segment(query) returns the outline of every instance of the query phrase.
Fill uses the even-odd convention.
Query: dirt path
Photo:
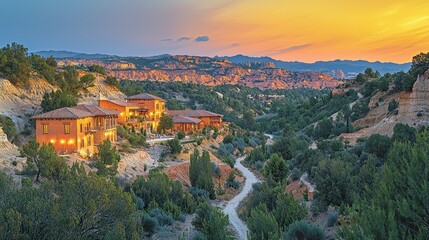
[[[242,191],[232,199],[228,201],[226,206],[224,207],[223,212],[229,216],[229,220],[231,225],[235,228],[237,235],[238,239],[247,239],[247,235],[248,229],[246,224],[238,217],[237,210],[240,202],[249,194],[252,189],[252,185],[259,181],[253,173],[248,169],[241,164],[241,161],[246,157],[241,157],[236,159],[235,168],[242,172],[243,175],[246,179],[245,184]]]

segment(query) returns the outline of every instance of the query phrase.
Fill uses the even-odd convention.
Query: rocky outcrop
[[[214,86],[226,84],[233,85],[237,84],[264,89],[274,89],[309,88],[317,89],[328,88],[333,88],[343,83],[324,73],[310,72],[293,72],[279,68],[275,68],[274,63],[257,63],[235,64],[227,60],[206,57],[186,56],[178,56],[172,56],[156,58],[136,58],[132,57],[112,59],[100,59],[96,60],[88,59],[63,59],[59,61],[59,66],[70,65],[83,65],[87,66],[95,64],[104,66],[111,76],[115,76],[120,79],[126,79],[143,81],[147,80],[158,81],[168,81],[189,82],[201,84],[209,86]]]
[[[398,123],[402,123],[417,128],[424,126],[429,126],[429,70],[423,75],[418,77],[411,92],[403,92],[391,95],[385,98],[383,102],[379,102],[380,97],[386,93],[378,92],[370,101],[369,106],[371,109],[369,113],[363,118],[358,120],[352,124],[356,127],[364,127],[364,128],[354,133],[344,133],[339,136],[346,140],[352,144],[355,144],[357,139],[371,136],[373,134],[378,134],[390,136],[393,136],[394,126]],[[399,101],[398,114],[396,115],[388,112],[388,105],[391,100]]]
[[[412,92],[403,94],[400,99],[399,106],[399,115],[406,119],[411,120],[418,126],[422,125],[429,126],[429,69],[426,73],[421,76],[419,76],[413,86]]]
[[[40,110],[40,104],[45,93],[57,89],[45,80],[37,77],[33,75],[29,80],[28,85],[24,88],[19,88],[15,86],[9,81],[5,79],[0,79],[0,114],[11,118],[17,126],[18,131],[22,131],[25,129],[30,117],[39,112]]]

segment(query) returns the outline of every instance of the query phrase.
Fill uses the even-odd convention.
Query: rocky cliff
[[[418,77],[411,92],[401,92],[387,96],[381,103],[379,99],[386,93],[380,92],[372,97],[369,106],[371,110],[369,112],[365,117],[358,120],[353,123],[353,126],[358,127],[362,127],[364,128],[354,133],[348,133],[340,134],[343,138],[354,144],[358,138],[368,137],[373,134],[378,134],[392,136],[393,134],[394,126],[398,123],[402,123],[417,128],[424,126],[429,126],[429,70],[423,75]],[[388,105],[391,100],[399,101],[398,114],[389,113],[388,109]]]
[[[192,82],[212,86],[227,84],[237,84],[264,89],[282,89],[301,88],[299,87],[318,89],[335,87],[343,83],[324,73],[312,72],[294,72],[275,67],[274,63],[256,63],[236,64],[224,59],[219,59],[206,57],[186,56],[167,56],[158,58],[140,58],[134,57],[101,59],[95,60],[87,59],[65,59],[59,60],[59,66],[70,65],[83,65],[87,66],[95,64],[104,66],[110,75],[115,76],[120,79],[141,80]]]

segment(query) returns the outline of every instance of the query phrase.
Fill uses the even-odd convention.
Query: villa
[[[117,119],[120,112],[95,106],[87,105],[77,105],[79,106],[61,108],[32,117],[36,122],[36,141],[41,144],[53,144],[57,153],[62,155],[77,152],[84,156],[90,156],[97,152],[97,145],[108,139],[114,143],[117,139],[117,134],[116,130],[117,124]]]

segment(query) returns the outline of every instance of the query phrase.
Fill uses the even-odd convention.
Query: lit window
[[[88,139],[88,146],[91,146],[91,136],[89,136]]]
[[[48,124],[43,124],[43,134],[48,134]]]
[[[81,122],[80,127],[80,133],[84,132],[83,131],[83,126]]]
[[[85,147],[84,141],[86,140],[83,138],[80,143],[80,147],[83,148]]]
[[[70,124],[64,124],[64,133],[66,134],[70,134]]]

